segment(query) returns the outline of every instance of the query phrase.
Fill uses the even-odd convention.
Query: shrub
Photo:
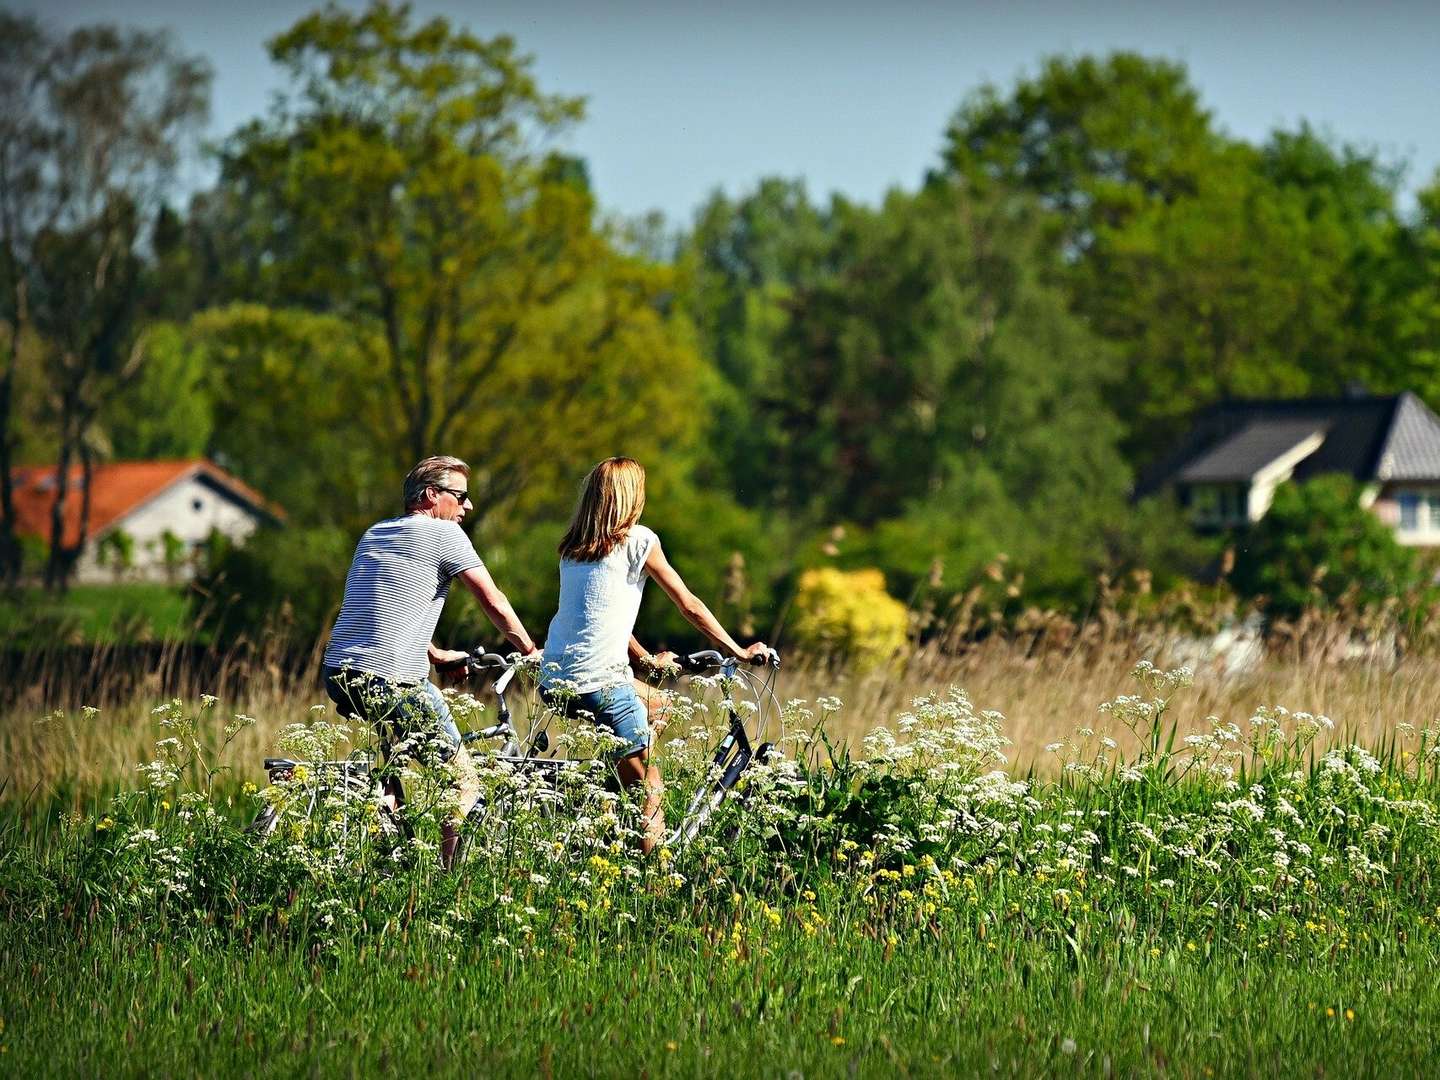
[[[1372,609],[1398,601],[1408,604],[1430,589],[1416,552],[1399,544],[1385,525],[1361,504],[1360,486],[1346,475],[1318,477],[1304,484],[1283,484],[1277,490],[1270,512],[1238,543],[1233,579],[1236,590],[1247,597],[1266,597],[1270,615],[1293,619],[1309,608],[1333,608],[1343,601]]]
[[[882,571],[872,568],[849,571],[826,567],[806,570],[800,577],[790,629],[797,644],[847,659],[860,668],[871,668],[890,659],[905,646],[909,616],[905,606],[887,593]]]
[[[226,550],[194,584],[204,599],[201,619],[217,640],[244,636],[254,639],[276,635],[295,645],[308,646],[324,633],[339,607],[356,538],[336,528],[288,529],[261,529],[243,545]]]

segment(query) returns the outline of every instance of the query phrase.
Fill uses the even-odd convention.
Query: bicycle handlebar
[[[509,666],[509,662],[502,655],[491,652],[478,653],[473,651],[468,662],[470,666],[489,668],[494,667],[503,668]]]
[[[677,657],[675,662],[686,673],[696,673],[722,668],[729,664],[738,665],[748,663],[754,666],[769,665],[778,668],[780,664],[779,652],[771,648],[767,654],[746,661],[740,658],[726,657],[716,650],[705,650]]]

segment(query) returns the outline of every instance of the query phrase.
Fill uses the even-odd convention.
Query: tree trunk
[[[3,374],[0,376],[0,588],[13,589],[18,582],[21,569],[21,552],[15,530],[15,516],[13,495],[12,454],[14,439],[11,430],[14,385],[19,345],[17,336],[13,332]]]
[[[66,550],[64,539],[64,527],[65,507],[69,492],[69,472],[73,450],[73,442],[67,423],[68,417],[62,417],[62,432],[57,462],[55,498],[51,508],[51,534],[45,581],[46,588],[52,591],[62,591],[68,583],[69,575],[64,565]]]

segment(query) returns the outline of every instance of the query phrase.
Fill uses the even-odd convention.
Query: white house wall
[[[123,529],[134,540],[133,567],[121,579],[136,580],[167,580],[163,536],[168,531],[186,544],[187,560],[179,575],[182,579],[191,575],[188,553],[205,542],[213,529],[237,542],[244,540],[258,527],[259,517],[251,508],[194,475],[177,482],[115,523],[110,529]],[[112,566],[102,565],[97,558],[99,536],[89,541],[76,569],[76,579],[82,582],[111,582],[118,579]]]

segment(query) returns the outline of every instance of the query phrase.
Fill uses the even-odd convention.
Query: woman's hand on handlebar
[[[747,663],[759,665],[771,662],[775,652],[762,642],[755,642],[738,654],[737,658]]]
[[[658,675],[674,675],[680,671],[679,658],[677,654],[671,651],[662,651],[650,655],[644,662],[650,671]]]

